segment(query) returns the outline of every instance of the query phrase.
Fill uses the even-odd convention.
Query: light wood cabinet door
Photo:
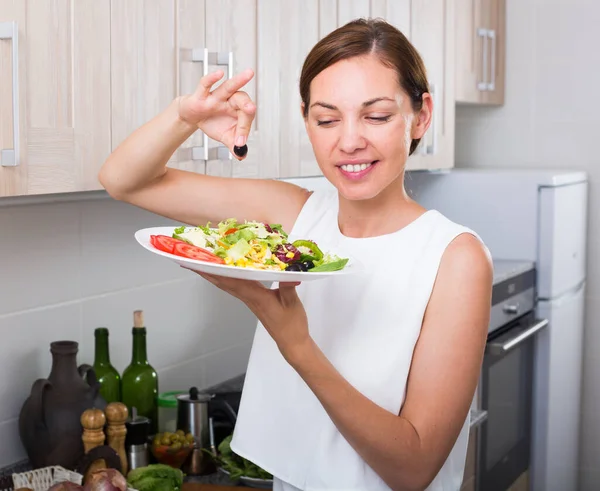
[[[301,110],[301,100],[299,92],[299,80],[303,63],[306,56],[319,39],[336,27],[335,23],[337,8],[335,1],[320,0],[306,0],[302,2],[282,2],[278,0],[258,0],[257,26],[258,30],[257,71],[257,104],[258,110],[256,122],[257,133],[261,135],[263,152],[259,169],[260,177],[271,178],[281,178],[314,175],[321,175],[306,132]],[[324,19],[324,24],[320,24],[320,19]]]
[[[109,69],[111,85],[111,114],[112,146],[113,150],[138,128],[164,110],[176,96],[176,70],[175,27],[175,0],[110,0],[110,43],[112,55]]]
[[[110,105],[110,0],[82,0],[75,2],[68,0],[0,0],[0,20],[6,32],[6,23],[15,22],[18,34],[18,53],[15,57],[12,48],[14,40],[4,33],[0,42],[0,149],[14,148],[14,138],[18,140],[19,156],[15,166],[4,160],[0,168],[0,196],[31,195],[100,189],[97,179],[97,172],[111,150]],[[15,88],[12,75],[13,69],[17,70],[18,103],[15,110],[12,100]],[[19,120],[16,135],[12,125],[17,113]]]
[[[303,18],[303,29],[309,29],[302,49],[290,50],[298,68],[297,76],[293,81],[293,95],[297,93],[297,81],[304,57],[316,41],[311,20],[307,24],[306,19],[314,19],[318,10],[318,39],[351,20],[360,17],[380,17],[397,27],[415,44],[425,62],[434,94],[435,104],[434,122],[416,153],[407,161],[407,169],[432,169],[454,167],[454,129],[455,125],[454,94],[454,0],[320,0],[316,9],[314,1],[305,3],[307,13]],[[296,141],[300,141],[299,149],[302,156],[300,164],[294,158],[295,153],[288,156],[281,155],[282,161],[280,176],[310,175],[309,169],[315,169],[315,174],[320,174],[302,124],[302,128],[297,127],[301,135]],[[282,145],[294,140],[283,134]],[[293,32],[293,26],[282,24],[286,27],[285,32]],[[290,81],[282,86],[291,87]],[[299,96],[295,102],[300,103]]]
[[[454,61],[455,57],[454,28],[454,0],[412,0],[411,8],[410,40],[419,52],[424,61],[428,74],[430,89],[434,102],[434,110],[431,124],[416,150],[409,158],[407,164],[407,170],[449,168],[454,166],[455,110],[455,88]]]
[[[506,0],[456,0],[455,14],[456,36],[456,103],[491,105],[500,105],[504,104],[506,33]]]

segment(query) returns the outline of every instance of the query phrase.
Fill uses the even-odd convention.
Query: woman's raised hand
[[[247,147],[245,147],[252,123],[255,117],[256,107],[247,93],[239,90],[251,80],[255,73],[251,69],[247,69],[224,82],[211,92],[212,86],[223,77],[224,72],[219,70],[202,77],[194,93],[179,97],[179,115],[181,119],[191,125],[195,125],[211,138],[224,144],[241,160],[247,153]]]

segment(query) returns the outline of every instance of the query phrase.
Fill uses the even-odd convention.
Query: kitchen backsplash
[[[131,332],[134,310],[143,309],[148,333],[148,356],[159,375],[160,392],[193,386],[206,387],[245,372],[255,325],[254,317],[243,304],[212,286],[193,273],[143,250],[134,240],[133,233],[141,228],[175,223],[166,219],[108,198],[96,200],[0,207],[0,337],[0,373],[0,442],[0,466],[8,465],[25,457],[18,434],[19,411],[35,380],[49,374],[51,360],[49,348],[50,341],[65,339],[79,341],[78,363],[93,363],[95,327],[109,327],[111,360],[121,373],[131,357]]]

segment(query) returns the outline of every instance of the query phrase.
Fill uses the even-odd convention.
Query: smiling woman
[[[241,89],[254,75],[246,70],[211,90],[224,73],[218,71],[201,79],[196,92],[177,99],[170,107],[125,140],[104,164],[99,178],[112,196],[182,222],[196,225],[234,217],[238,223],[250,221],[279,224],[293,236],[335,246],[340,255],[357,258],[363,265],[361,272],[303,284],[281,283],[271,290],[257,282],[200,273],[202,277],[244,302],[258,320],[231,450],[273,474],[275,491],[318,490],[372,491],[399,490],[459,491],[466,455],[470,407],[480,370],[490,313],[492,274],[488,250],[475,233],[434,210],[427,210],[407,196],[404,186],[405,163],[431,124],[433,104],[422,59],[403,34],[385,21],[358,19],[323,37],[306,57],[300,80],[301,112],[319,166],[334,190],[311,192],[281,181],[218,178],[166,168],[171,153],[198,128],[230,148],[245,145],[256,107]]]

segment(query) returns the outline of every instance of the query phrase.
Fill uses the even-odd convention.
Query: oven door
[[[523,473],[529,469],[530,459],[534,348],[535,335],[548,324],[548,320],[538,320],[531,311],[503,328],[490,334],[487,341],[481,377],[481,408],[487,412],[487,421],[482,425],[478,468],[479,484],[478,489],[488,491],[505,491]]]

